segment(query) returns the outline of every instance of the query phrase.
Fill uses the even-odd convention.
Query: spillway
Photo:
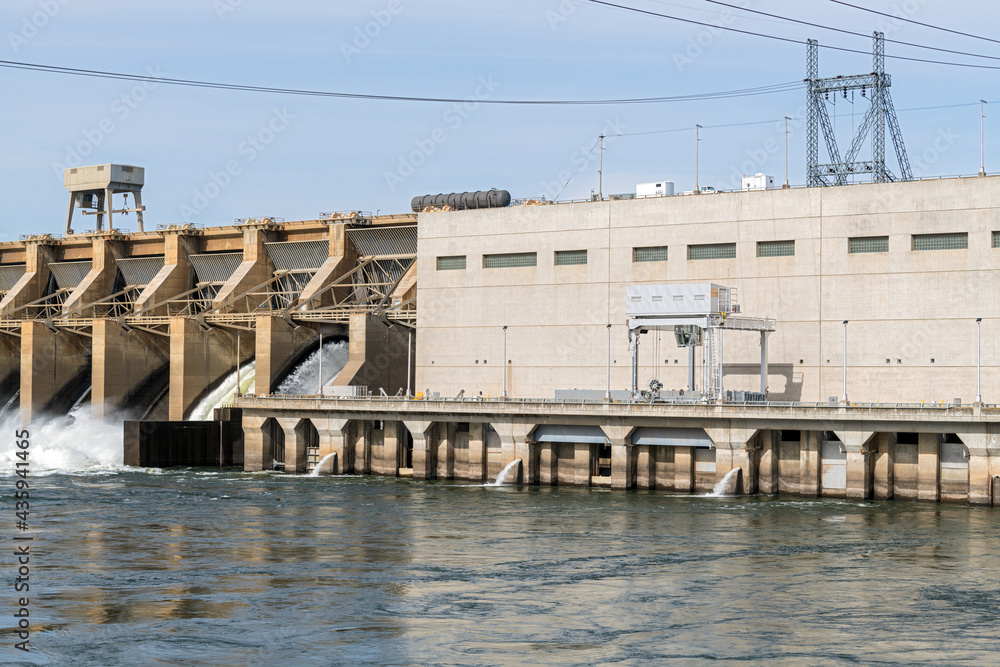
[[[255,361],[250,361],[242,365],[238,372],[234,371],[229,375],[212,391],[200,400],[192,410],[187,421],[209,421],[213,419],[214,409],[232,404],[235,397],[238,383],[241,394],[249,394],[255,391]]]
[[[300,363],[286,378],[279,386],[275,393],[282,395],[313,395],[319,393],[320,383],[324,387],[334,380],[347,363],[349,354],[348,342],[343,341],[331,341],[324,344],[322,350],[322,380],[320,376],[319,350],[313,352]]]

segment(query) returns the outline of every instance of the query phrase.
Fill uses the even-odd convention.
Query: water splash
[[[498,475],[493,485],[498,486],[516,482],[517,467],[521,464],[522,460],[518,458],[508,464]],[[511,471],[514,471],[515,475],[515,479],[509,482],[507,478]]]
[[[236,394],[238,375],[241,394],[252,394],[255,390],[255,360],[243,364],[238,373],[234,371],[223,380],[218,387],[202,399],[192,410],[187,421],[205,421],[212,420],[214,409],[232,404]]]
[[[90,417],[90,405],[82,405],[64,416],[37,420],[29,427],[31,475],[72,474],[116,471],[124,469],[123,456],[123,432],[121,419],[100,420]],[[14,443],[13,435],[20,427],[17,411],[5,418],[0,425],[11,437],[2,439],[4,449],[0,453],[0,468],[6,471],[14,471],[18,450]]]
[[[318,393],[320,384],[319,371],[319,350],[315,350],[295,368],[277,388],[275,394],[306,395],[313,395]],[[322,353],[322,382],[324,386],[333,381],[347,363],[349,356],[349,348],[347,343],[342,341],[333,341],[324,343]]]
[[[323,466],[327,461],[336,456],[335,452],[327,455],[319,461],[310,473],[309,476],[313,477],[317,477],[321,476],[322,472]]]
[[[728,472],[714,487],[710,495],[718,497],[735,495],[737,483],[736,477],[742,472],[742,467],[736,467]]]
[[[9,399],[0,412],[0,419],[2,419],[7,413],[11,405],[19,398],[20,392],[19,388],[10,399]]]

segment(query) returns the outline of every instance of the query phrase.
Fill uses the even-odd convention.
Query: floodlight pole
[[[844,319],[843,323],[844,331],[844,348],[843,371],[843,392],[841,400],[845,405],[848,401],[847,386],[847,354],[848,350],[847,337],[847,328],[849,321]]]
[[[608,323],[607,328],[607,383],[606,387],[605,401],[610,402],[611,400],[611,335],[612,325]]]
[[[703,127],[696,123],[696,178],[694,194],[700,194],[699,179],[699,155],[700,133],[700,129]]]
[[[787,189],[790,188],[788,177],[788,134],[789,136],[788,127],[788,121],[791,119],[787,116],[784,117],[785,125],[785,132],[784,130],[785,138],[785,177],[783,185],[783,189]]]
[[[508,326],[504,325],[502,329],[503,335],[503,347],[502,370],[503,374],[502,391],[502,398],[506,400],[508,398],[507,389],[507,373],[506,369],[507,365],[507,332]]]
[[[985,170],[984,149],[984,106],[987,102],[981,98],[980,102],[981,108],[981,167],[978,175],[983,178],[986,174]]]
[[[978,404],[982,404],[981,385],[981,324],[982,318],[976,318],[977,330],[977,389],[975,402]]]

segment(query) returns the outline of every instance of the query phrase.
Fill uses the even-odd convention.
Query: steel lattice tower
[[[819,78],[819,46],[817,40],[807,40],[807,186],[847,185],[849,176],[871,173],[874,182],[912,180],[912,173],[899,126],[889,92],[891,78],[884,70],[884,35],[880,32],[874,32],[873,69],[872,74]],[[835,94],[860,89],[863,97],[870,91],[870,105],[853,139],[849,150],[842,160],[825,102],[831,92]],[[886,167],[885,152],[885,130],[888,124],[900,170],[899,179]],[[860,161],[856,158],[870,131],[872,136],[872,157],[870,161]],[[819,163],[819,131],[821,127],[823,132],[830,162],[826,164]]]

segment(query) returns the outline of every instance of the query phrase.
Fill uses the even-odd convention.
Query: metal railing
[[[790,409],[801,408],[835,410],[884,410],[888,409],[929,410],[974,409],[974,404],[906,402],[873,402],[844,404],[825,402],[779,401],[745,402],[708,402],[695,400],[657,401],[652,402],[640,400],[622,401],[607,401],[600,399],[505,398],[498,396],[429,397],[371,395],[367,396],[296,395],[286,394],[256,395],[244,394],[241,398],[275,400],[310,400],[367,402],[379,404],[398,402],[453,405],[458,404],[477,404],[539,406],[576,406],[585,407],[617,405],[652,408],[657,407],[752,408],[779,408]],[[996,409],[1000,404],[984,404],[978,407]]]

